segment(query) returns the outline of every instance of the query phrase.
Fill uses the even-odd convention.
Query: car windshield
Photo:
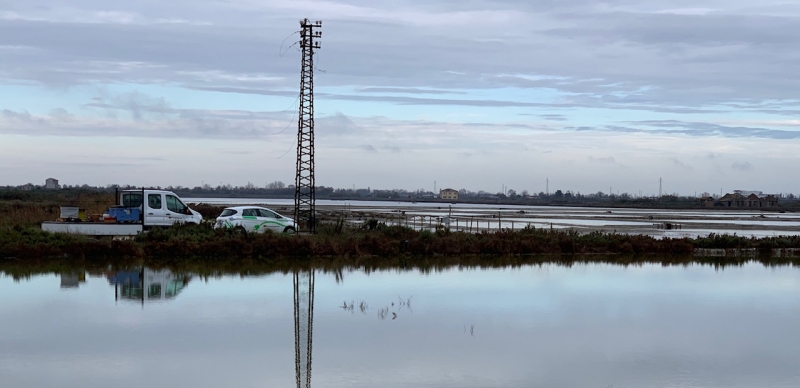
[[[272,218],[277,218],[276,214],[273,212],[269,210],[265,209],[256,209],[258,210],[261,217]]]
[[[237,211],[234,209],[224,209],[221,214],[220,217],[228,217],[237,214]]]

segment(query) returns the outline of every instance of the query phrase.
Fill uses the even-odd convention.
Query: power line
[[[296,142],[297,141],[294,141],[288,150],[283,154],[279,157],[276,159],[280,159],[287,155],[288,153],[294,149]]]
[[[298,44],[298,42],[295,42],[291,45],[284,52],[283,47],[283,46],[287,40],[295,34],[299,33],[301,31],[295,31],[284,39],[279,48],[279,57],[283,57],[284,54],[292,47]]]
[[[296,117],[297,112],[298,111],[294,110],[292,116],[289,121],[285,128],[280,131],[276,133],[268,134],[268,136],[273,136],[281,134],[286,131],[293,122],[295,117]],[[288,108],[280,112],[282,113],[286,111],[295,107],[300,97],[299,95],[298,95],[293,104]]]

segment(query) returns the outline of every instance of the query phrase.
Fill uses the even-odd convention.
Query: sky
[[[723,0],[582,1],[462,0],[337,1],[205,0],[138,1],[80,0],[0,0],[0,185],[41,184],[50,176],[65,184],[187,186],[294,181],[300,60],[297,44],[300,19],[323,20],[322,48],[315,55],[316,183],[324,186],[406,190],[450,188],[499,192],[504,188],[532,192],[549,191],[658,193],[660,177],[664,192],[690,195],[743,189],[777,193],[799,192],[791,174],[800,142],[800,79],[795,71],[800,67],[800,2]]]

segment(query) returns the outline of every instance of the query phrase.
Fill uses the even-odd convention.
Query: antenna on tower
[[[307,19],[300,20],[301,30],[300,46],[302,49],[299,106],[297,144],[296,178],[295,183],[295,206],[294,217],[297,224],[298,232],[316,233],[315,204],[314,147],[314,86],[313,79],[314,71],[313,58],[315,51],[321,47],[320,42],[314,39],[321,39],[322,34],[320,30],[322,26],[321,20],[313,22]]]

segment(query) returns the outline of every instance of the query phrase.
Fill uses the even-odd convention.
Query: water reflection
[[[321,387],[383,388],[540,387],[702,387],[707,388],[800,387],[800,334],[800,268],[746,264],[738,267],[636,265],[574,264],[569,267],[555,265],[484,268],[451,267],[430,271],[409,270],[275,273],[256,275],[190,274],[141,268],[126,270],[90,269],[81,282],[81,271],[46,272],[24,276],[0,275],[0,388],[37,387],[134,388],[153,380],[164,386],[221,387],[311,387],[312,357],[314,385]],[[148,298],[148,289],[158,282],[163,290],[175,283],[175,295]]]
[[[145,267],[134,270],[128,270],[110,271],[106,273],[109,284],[114,285],[115,295],[115,300],[132,301],[140,302],[144,305],[147,302],[157,302],[170,300],[175,298],[188,284],[192,276],[181,274],[175,274],[168,270],[155,270]]]
[[[79,287],[80,283],[84,283],[86,280],[85,272],[82,271],[80,272],[60,273],[60,280],[61,281],[60,288],[65,289],[74,289]]]
[[[296,382],[298,388],[309,388],[311,384],[312,350],[314,301],[314,270],[293,273],[294,309],[295,345],[295,356]]]

